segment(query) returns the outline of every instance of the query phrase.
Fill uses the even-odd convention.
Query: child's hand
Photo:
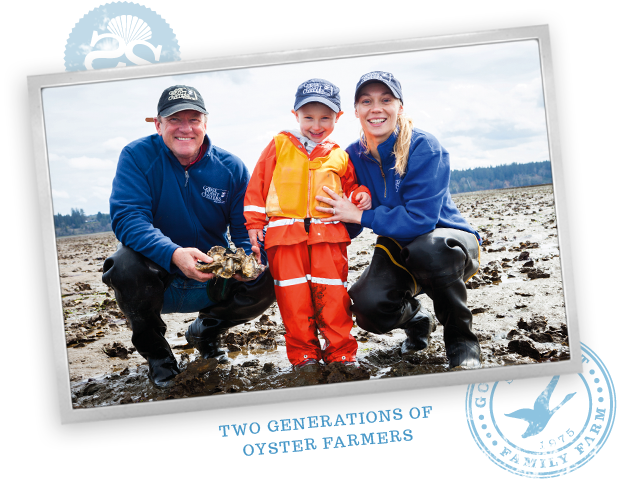
[[[258,262],[261,263],[260,254],[260,249],[259,245],[258,240],[263,242],[263,229],[248,229],[249,240],[252,246],[252,250],[254,253]]]
[[[358,202],[357,207],[361,210],[370,210],[372,206],[372,202],[370,194],[369,194],[365,192],[361,192],[356,195],[356,201]]]

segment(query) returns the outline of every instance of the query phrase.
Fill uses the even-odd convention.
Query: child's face
[[[302,135],[317,143],[324,141],[332,132],[336,123],[343,112],[336,113],[326,105],[316,102],[312,102],[303,106],[296,111],[292,110],[297,119]]]

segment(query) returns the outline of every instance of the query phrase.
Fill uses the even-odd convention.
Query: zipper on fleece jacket
[[[198,229],[195,223],[194,218],[193,210],[190,195],[188,189],[188,185],[190,177],[188,170],[198,162],[194,162],[186,167],[181,167],[184,169],[185,183],[184,185],[185,189],[185,202],[186,206],[193,228],[194,237],[193,242],[193,246],[197,245],[199,235],[198,233]]]
[[[388,197],[387,196],[387,185],[384,171],[383,170],[381,162],[379,162],[375,159],[365,154],[365,155],[369,160],[373,162],[379,166],[382,177],[384,181],[384,198]]]

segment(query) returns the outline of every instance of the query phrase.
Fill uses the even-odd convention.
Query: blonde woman
[[[450,369],[473,369],[481,367],[481,353],[479,343],[472,329],[472,314],[467,306],[466,281],[479,270],[479,248],[481,238],[462,216],[452,201],[449,191],[450,167],[448,153],[431,134],[414,127],[410,118],[404,116],[402,87],[391,73],[377,71],[363,75],[357,85],[355,95],[355,113],[362,127],[361,138],[346,149],[354,165],[359,183],[369,188],[373,202],[372,210],[363,211],[325,187],[326,196],[316,198],[332,206],[321,211],[334,213],[328,220],[359,224],[371,229],[379,236],[371,263],[349,291],[358,325],[369,332],[383,334],[397,328],[403,329],[407,336],[400,349],[404,356],[426,348],[435,325],[432,315],[421,306],[416,297],[424,292],[432,299],[436,317],[444,327],[444,340]]]

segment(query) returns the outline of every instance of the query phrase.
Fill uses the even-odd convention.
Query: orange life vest
[[[326,186],[341,196],[343,195],[340,177],[344,175],[347,169],[349,159],[345,151],[336,146],[328,151],[323,151],[327,155],[309,158],[305,150],[298,148],[299,144],[295,137],[290,138],[287,134],[281,133],[274,137],[276,152],[276,163],[266,201],[266,214],[270,217],[277,216],[291,218],[325,218],[332,215],[316,210],[316,206],[328,207],[329,205],[316,201],[315,196],[325,194],[322,186]]]

